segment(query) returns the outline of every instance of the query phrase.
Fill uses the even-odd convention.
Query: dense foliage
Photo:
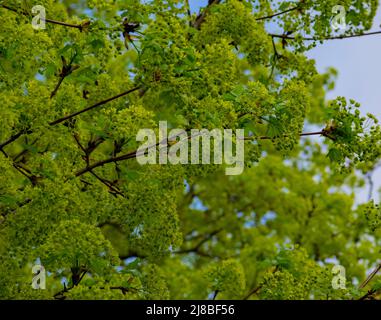
[[[346,11],[347,29],[336,34],[330,27],[336,0],[319,1],[211,0],[198,14],[190,12],[188,1],[172,0],[29,0],[1,0],[0,5],[0,150],[0,299],[208,299],[354,299],[376,297],[381,281],[375,277],[360,288],[370,270],[378,265],[381,230],[381,210],[374,202],[355,204],[354,194],[381,159],[381,131],[374,116],[361,114],[360,104],[342,97],[327,102],[324,94],[334,86],[335,70],[320,75],[305,52],[325,39],[362,34],[371,27],[378,4],[377,0],[340,0]],[[166,120],[172,128],[245,128],[245,169],[242,175],[226,176],[222,165],[139,165],[135,158],[137,132],[143,128],[157,129],[160,120]],[[47,271],[46,290],[36,290],[31,287],[32,266],[41,263]],[[31,9],[35,4],[46,7],[46,30],[34,30]],[[332,285],[332,267],[336,264],[345,266],[346,289],[335,289]]]

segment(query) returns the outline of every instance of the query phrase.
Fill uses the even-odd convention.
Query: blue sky
[[[310,51],[307,55],[311,58],[315,59],[318,70],[322,72],[331,66],[338,70],[338,76],[335,89],[328,94],[328,99],[332,99],[338,96],[343,96],[347,98],[351,98],[361,103],[361,109],[364,114],[368,112],[372,113],[381,121],[381,64],[380,60],[381,56],[381,34],[378,35],[341,40],[327,41]],[[373,179],[375,186],[374,198],[378,200],[381,199],[377,191],[381,186],[381,169],[377,169],[374,174]],[[372,31],[376,31],[380,30],[381,18],[381,7],[380,7],[375,18]],[[361,190],[356,196],[363,201],[367,198],[367,190]]]
[[[198,12],[198,11],[200,7],[200,6],[204,6],[209,2],[206,0],[189,0],[189,4],[191,8],[191,11],[194,12]]]
[[[338,72],[338,76],[334,90],[328,93],[327,99],[332,99],[338,96],[343,96],[348,99],[351,98],[361,103],[361,109],[364,114],[369,112],[374,114],[381,121],[381,35],[375,35],[366,37],[329,41],[319,45],[306,54],[308,57],[315,60],[318,71],[323,72],[329,67],[334,67]],[[375,187],[373,195],[376,200],[380,199],[377,190],[381,188],[381,168],[376,170],[373,176]],[[207,0],[189,0],[192,12],[198,12],[199,8],[207,4]],[[376,16],[372,30],[380,30],[381,18],[381,6]],[[366,201],[368,192],[368,189],[361,189],[356,196],[359,201]]]

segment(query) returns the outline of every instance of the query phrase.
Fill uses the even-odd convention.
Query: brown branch
[[[65,76],[61,76],[59,79],[58,83],[57,84],[54,89],[50,95],[50,99],[52,99],[56,94],[62,83],[65,78]]]
[[[81,23],[80,25],[67,23],[65,22],[58,21],[50,19],[44,19],[45,22],[46,20],[46,22],[67,27],[70,27],[79,29],[81,31],[83,30],[83,26]]]
[[[57,84],[52,92],[50,96],[50,99],[52,99],[56,94],[65,78],[71,74],[80,67],[78,66],[80,65],[73,65],[74,60],[77,55],[77,52],[76,52],[71,59],[71,60],[68,64],[64,56],[61,56],[62,63],[62,67],[61,71],[59,75],[59,80]]]
[[[122,290],[120,291],[124,294],[123,295],[127,294],[127,293],[132,291],[137,292],[143,292],[144,294],[144,290],[139,288],[130,287],[116,286],[112,286],[108,288],[111,290]],[[103,287],[99,288],[102,289],[106,289]],[[132,278],[131,279],[132,281]]]
[[[36,176],[32,174],[30,170],[24,167],[20,164],[16,163],[14,159],[11,160],[13,161],[12,165],[17,171],[28,179],[32,184],[34,186],[38,183],[39,177]],[[0,145],[0,150],[6,158],[9,158],[8,154],[3,150],[4,147],[16,140],[22,135],[26,133],[30,133],[33,131],[28,130],[24,130],[14,135],[5,142]]]
[[[58,119],[48,124],[52,126],[60,123],[70,119],[83,113],[105,104],[112,101],[129,94],[140,89],[141,87],[140,85],[129,90],[112,97],[99,102],[93,105],[81,110],[67,116]]]
[[[259,286],[250,291],[243,299],[244,300],[248,300],[251,295],[252,297],[252,295],[257,293],[262,287],[262,285],[259,285]]]
[[[189,249],[186,249],[173,252],[175,254],[184,254],[194,252],[199,253],[199,250],[202,245],[206,242],[210,240],[214,236],[221,232],[224,229],[220,228],[204,236],[204,238],[200,241],[193,247]]]
[[[87,149],[84,148],[79,139],[79,137],[77,133],[74,133],[73,136],[76,142],[79,147],[84,153],[87,157],[87,151],[88,153]]]
[[[220,0],[210,0],[207,6],[196,18],[195,22],[193,23],[193,27],[197,29],[199,29],[201,25],[205,20],[206,16],[208,13],[212,5],[218,4],[222,1]],[[258,21],[269,19],[292,11],[300,9],[300,8],[301,7],[297,6],[271,15],[257,18],[255,19]]]
[[[33,183],[33,180],[31,176],[30,176],[25,172],[24,172],[20,166],[14,163],[13,162],[13,167],[20,173],[27,178]]]
[[[86,148],[82,145],[80,141],[77,133],[73,135],[76,142],[79,147],[84,153],[85,157],[86,165],[89,166],[89,159],[90,155],[104,140],[103,138],[99,138],[88,143],[88,147]],[[114,194],[115,195],[121,195],[122,197],[126,197],[123,193],[114,186],[111,182],[104,179],[99,176],[94,172],[92,170],[88,171],[98,180],[102,183],[109,188],[110,192]]]
[[[375,276],[381,269],[381,264],[379,264],[371,273],[364,281],[360,286],[360,289],[364,288]]]
[[[125,198],[127,197],[120,191],[113,186],[111,182],[107,181],[107,180],[100,177],[92,171],[89,171],[92,175],[106,186],[110,189],[110,193],[113,193],[115,195],[119,195]]]
[[[23,130],[12,136],[6,141],[0,144],[0,150],[3,150],[4,147],[18,139],[18,138],[24,134],[29,134],[33,132],[30,130]]]
[[[67,27],[78,28],[81,32],[85,26],[81,24],[80,25],[72,24],[55,20],[49,19],[41,19],[44,21],[48,23],[50,23]],[[0,5],[0,7],[19,14],[19,13],[25,16],[29,16],[29,14],[28,13],[24,11],[20,11],[14,8],[10,7],[6,5]]]
[[[144,154],[145,150],[142,152],[141,150],[139,154],[137,150],[131,152],[124,155],[112,157],[104,160],[99,161],[77,172],[76,175],[77,177],[82,175],[98,167],[105,165],[109,163],[116,163],[120,161],[136,158],[137,157]],[[155,144],[148,146],[147,149],[150,149],[155,148],[160,145],[167,141],[165,139]],[[195,136],[190,135],[192,136],[187,137],[187,139],[190,139]],[[171,141],[171,137],[167,139]]]
[[[54,299],[58,300],[62,300],[66,299],[66,296],[64,294],[68,292],[74,288],[74,287],[78,286],[88,271],[88,270],[83,268],[79,268],[73,267],[75,268],[71,268],[72,274],[72,283],[70,287],[66,287],[65,283],[64,285],[64,289],[53,295]]]
[[[97,162],[80,170],[75,174],[77,177],[82,175],[98,167],[103,166],[110,163],[115,163],[121,161],[132,159],[143,154],[144,154],[145,150],[143,153],[138,154],[138,150],[136,150],[121,156],[113,157],[103,160]],[[324,130],[319,132],[303,133],[299,135],[301,136],[323,135],[328,137],[325,131]],[[148,147],[147,149],[151,149],[151,148],[159,146],[163,142],[159,142],[155,144]],[[257,137],[257,139],[265,140],[268,139],[273,139],[273,138],[266,136],[262,136],[264,137]],[[252,140],[256,138],[255,136],[251,137],[245,137],[244,140]],[[194,137],[190,136],[186,139],[190,139]]]
[[[210,0],[206,8],[197,16],[195,22],[193,23],[193,27],[197,29],[200,29],[201,24],[205,21],[206,16],[209,11],[211,6],[217,4],[218,4],[222,1],[220,0]]]
[[[332,40],[336,40],[352,38],[361,37],[365,36],[381,34],[381,31],[375,31],[373,32],[365,33],[349,35],[334,36],[321,38],[317,37],[301,37],[302,40],[311,41],[319,41]],[[285,40],[285,39],[290,40],[294,40],[298,37],[286,35],[274,34],[271,33],[267,35],[275,38],[279,38]]]
[[[121,286],[113,286],[109,288],[112,290],[121,290],[123,294],[124,295],[130,291],[130,288],[128,288]],[[135,287],[134,289],[136,290]]]
[[[269,76],[269,81],[273,76],[273,74],[275,70],[275,69],[278,59],[282,56],[278,53],[275,42],[273,36],[272,38],[272,43],[274,54],[271,68],[271,72]]]
[[[271,15],[258,18],[254,19],[258,21],[262,20],[271,19],[277,16],[282,15],[289,12],[300,9],[300,7],[298,6],[291,8]]]
[[[1,7],[10,11],[17,13],[19,13],[17,10],[6,5],[0,5],[0,7]]]
[[[249,292],[243,299],[243,300],[247,300],[248,298],[254,294],[258,293],[258,291],[262,289],[263,285],[263,283],[260,284]],[[274,269],[270,272],[273,274],[274,274],[279,270],[279,266],[277,264]]]
[[[248,136],[250,137],[245,137],[244,140],[256,140],[254,139],[261,140],[269,140],[277,138],[278,137],[262,136],[258,137],[254,136]],[[302,133],[298,136],[303,137],[307,136],[322,135],[328,137],[325,131],[323,129],[322,131],[317,132],[303,133]],[[287,137],[287,135],[282,136],[285,137]]]
[[[48,124],[52,126],[59,123],[72,118],[80,114],[90,110],[114,100],[142,88],[142,87],[139,86],[111,98],[104,100],[82,110],[65,117],[56,120]],[[12,136],[6,141],[0,144],[0,152],[2,152],[5,157],[8,158],[8,157],[7,153],[2,149],[5,147],[16,140],[21,136],[25,134],[31,134],[33,131],[29,129],[25,129]]]
[[[28,151],[28,149],[23,149],[23,150],[14,156],[13,157],[13,161],[15,161],[16,162],[19,158],[24,156]],[[33,142],[32,144],[34,144]]]
[[[82,175],[96,168],[107,164],[134,158],[137,156],[137,151],[133,151],[133,152],[123,155],[116,157],[114,157],[100,161],[97,162],[79,171],[75,174],[77,177]],[[156,144],[159,145],[159,144],[160,143]]]
[[[364,295],[357,300],[363,301],[361,300],[366,300],[366,299],[371,297],[371,296],[377,292],[377,290],[372,289],[370,290]]]

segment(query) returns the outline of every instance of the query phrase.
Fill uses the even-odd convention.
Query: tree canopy
[[[192,13],[188,0],[29,0],[1,0],[0,5],[0,257],[0,299],[360,299],[377,298],[381,283],[376,273],[380,257],[381,209],[371,198],[356,204],[354,194],[381,160],[381,132],[376,116],[362,113],[358,102],[341,97],[327,102],[326,93],[334,87],[336,71],[332,68],[322,74],[317,72],[314,60],[307,59],[306,52],[324,41],[343,41],[347,38],[375,35],[369,32],[378,6],[378,0],[340,0],[346,11],[346,30],[333,31],[331,25],[336,0],[319,1],[209,0],[199,13]],[[223,164],[140,165],[136,160],[137,132],[143,128],[158,129],[159,121],[167,121],[171,128],[245,129],[245,169],[241,175],[226,176]],[[32,266],[42,264],[46,271],[46,290],[32,289]],[[41,4],[46,10],[45,29],[33,29],[31,7]],[[345,288],[333,288],[333,265],[345,267]]]

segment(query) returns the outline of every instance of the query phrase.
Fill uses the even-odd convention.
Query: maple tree
[[[365,299],[377,297],[381,282],[373,271],[367,279],[370,268],[378,271],[381,211],[373,201],[355,204],[354,197],[355,188],[364,187],[366,178],[377,166],[381,157],[381,132],[376,116],[362,114],[359,103],[341,97],[327,102],[324,94],[333,88],[336,72],[332,68],[322,75],[316,71],[315,62],[306,57],[306,52],[323,41],[343,41],[347,38],[374,35],[380,32],[369,32],[378,6],[378,0],[341,0],[346,12],[347,29],[336,34],[331,27],[333,0],[321,1],[210,0],[197,14],[191,12],[188,0],[87,0],[49,0],[13,1],[1,0],[0,5],[0,119],[0,299]],[[136,161],[137,133],[142,128],[158,129],[158,121],[168,121],[172,128],[245,129],[245,171],[239,176],[226,176],[222,165],[141,165]],[[39,263],[45,267],[47,274],[45,291],[31,288],[32,266]],[[36,4],[46,8],[46,30],[33,30],[31,9]],[[346,268],[346,289],[333,289],[331,269],[337,263]]]

